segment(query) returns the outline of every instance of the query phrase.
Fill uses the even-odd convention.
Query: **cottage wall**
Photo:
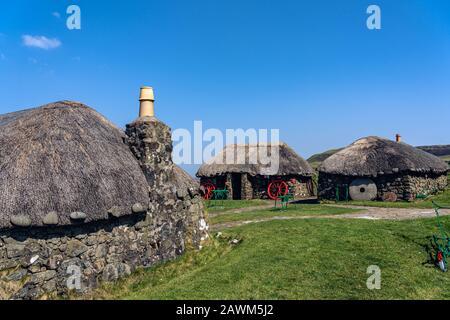
[[[127,126],[128,142],[131,149],[140,162],[148,181],[150,201],[148,211],[124,217],[114,217],[114,212],[110,212],[110,220],[64,227],[29,228],[0,231],[0,299],[35,299],[47,294],[63,294],[73,290],[83,293],[97,286],[100,281],[112,281],[129,274],[138,267],[150,266],[159,261],[172,259],[181,254],[190,246],[198,248],[208,236],[202,201],[198,189],[180,178],[171,160],[171,150],[170,129],[160,122],[137,122]],[[143,211],[139,208],[132,208],[137,212]]]
[[[290,186],[294,186],[295,193],[295,197],[300,199],[309,197],[314,195],[311,177],[295,176],[296,175],[279,177],[254,176],[244,173],[241,176],[241,199],[268,199],[267,191],[270,181],[277,180],[285,181]],[[231,174],[226,174],[226,175],[207,178],[201,176],[200,183],[212,182],[219,189],[225,188],[225,183],[229,184],[228,185],[229,194],[231,195],[233,191],[233,187],[231,181]]]
[[[267,177],[262,176],[258,176],[252,177],[252,181],[254,192],[254,197],[261,199],[267,199],[268,197],[267,193],[268,187],[270,182],[276,180],[281,180],[286,182],[290,187],[293,186],[296,199],[306,198],[313,195],[311,177],[296,176],[292,175],[293,176],[273,177],[272,179]]]
[[[431,195],[446,188],[447,184],[447,175],[426,174],[412,173],[408,173],[406,174],[395,174],[387,175],[371,178],[377,186],[378,191],[377,198],[379,200],[383,199],[383,195],[390,193],[394,193],[398,200],[404,200],[408,201],[413,199],[419,194]],[[318,195],[320,199],[336,200],[336,186],[345,185],[350,185],[352,181],[358,178],[338,175],[332,175],[324,173],[320,173],[319,178],[319,187]]]
[[[241,193],[241,199],[245,200],[249,200],[254,198],[253,185],[251,180],[251,176],[245,173],[241,175],[241,184],[242,188]]]

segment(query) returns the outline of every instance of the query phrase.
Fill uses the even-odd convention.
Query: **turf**
[[[358,212],[359,210],[350,209],[341,207],[333,207],[321,205],[305,204],[300,205],[298,204],[290,204],[287,209],[281,210],[272,208],[266,209],[256,210],[248,212],[232,213],[226,213],[214,216],[209,219],[210,223],[213,224],[238,221],[246,221],[264,219],[275,217],[291,217],[310,216],[333,215]]]
[[[402,221],[381,221],[326,219],[317,219],[274,221],[242,226],[223,232],[223,236],[200,251],[191,251],[177,260],[136,273],[119,283],[103,287],[94,293],[93,298],[136,299],[446,299],[450,298],[450,288],[446,285],[450,280],[450,274],[441,272],[435,268],[430,257],[431,252],[430,237],[436,230],[434,219],[425,219]],[[381,270],[381,290],[369,290],[365,284],[368,278],[367,267],[377,265]],[[240,244],[233,246],[227,243],[234,238],[242,239]],[[445,228],[450,229],[450,218],[443,217]]]
[[[236,209],[269,205],[273,203],[273,201],[265,200],[253,199],[255,200],[222,200],[224,201],[218,200],[216,201],[212,200],[204,202],[206,208],[208,212],[213,213],[229,211]]]

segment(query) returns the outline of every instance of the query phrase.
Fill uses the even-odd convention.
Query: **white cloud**
[[[23,43],[25,46],[30,47],[34,47],[47,50],[57,48],[62,45],[61,41],[56,38],[50,39],[44,36],[39,36],[23,35],[22,37]]]
[[[58,12],[52,12],[52,15],[57,18],[59,18],[57,19],[61,18],[61,14]]]

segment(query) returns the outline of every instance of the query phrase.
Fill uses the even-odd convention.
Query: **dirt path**
[[[335,215],[305,216],[292,216],[288,217],[284,216],[280,212],[280,216],[277,216],[254,220],[229,222],[212,225],[210,230],[219,230],[221,229],[235,227],[248,224],[276,220],[311,219],[321,219],[325,218],[334,219],[357,219],[380,220],[404,220],[422,218],[435,218],[435,211],[432,209],[421,209],[413,208],[409,209],[399,208],[380,208],[376,207],[354,206],[341,206],[343,207],[362,210],[361,212]],[[443,216],[450,215],[450,210],[440,210],[440,214]],[[234,213],[230,211],[229,211],[226,213]],[[245,208],[249,209],[253,208]],[[250,211],[252,210],[245,210]]]

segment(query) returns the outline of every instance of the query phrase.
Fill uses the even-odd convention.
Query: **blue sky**
[[[193,128],[193,120],[202,120],[205,128],[279,128],[282,139],[304,157],[335,147],[344,146],[362,136],[377,135],[392,138],[399,131],[407,142],[414,145],[449,143],[450,97],[450,0],[404,0],[386,1],[372,0],[310,1],[224,0],[161,1],[51,0],[16,0],[3,3],[0,12],[0,114],[64,99],[81,101],[91,106],[122,127],[136,117],[138,110],[138,88],[145,83],[155,88],[157,116],[173,128]],[[366,9],[371,4],[379,4],[382,14],[382,30],[373,31],[366,29]],[[65,9],[72,3],[81,7],[82,30],[67,30]],[[24,45],[23,35],[42,37],[55,41],[54,48],[44,49]]]

